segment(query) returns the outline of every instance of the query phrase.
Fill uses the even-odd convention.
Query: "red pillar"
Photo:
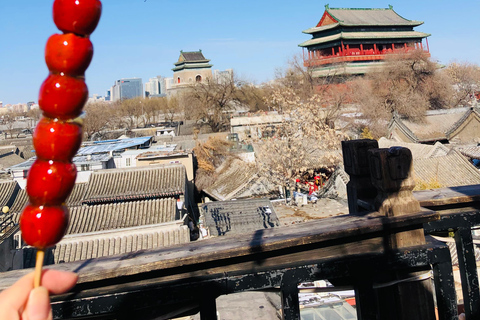
[[[363,49],[363,44],[360,44],[360,49],[362,56],[364,54]]]
[[[374,54],[377,54],[377,47],[375,43],[374,46]]]
[[[429,52],[429,49],[428,38],[425,38],[427,47],[427,52]]]
[[[343,39],[341,42],[341,47],[342,55],[345,55],[345,50],[343,42]]]

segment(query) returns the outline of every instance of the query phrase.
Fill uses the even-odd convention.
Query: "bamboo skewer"
[[[45,251],[41,249],[39,249],[37,250],[36,259],[36,263],[34,277],[34,288],[36,288],[40,286],[41,285],[41,281],[42,269],[45,253]]]

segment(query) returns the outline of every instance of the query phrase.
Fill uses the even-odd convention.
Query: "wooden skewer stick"
[[[41,284],[41,280],[42,270],[45,253],[45,251],[41,249],[39,249],[37,250],[36,259],[36,263],[34,277],[34,288],[36,288],[40,286]]]

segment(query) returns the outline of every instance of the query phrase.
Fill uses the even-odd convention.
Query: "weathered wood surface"
[[[418,191],[414,191],[414,197],[419,201],[421,206],[426,207],[433,207],[438,206],[455,204],[470,203],[480,201],[480,185],[471,185],[467,186],[464,186],[445,188],[426,190]]]
[[[320,279],[341,279],[347,283],[353,284],[370,276],[398,269],[415,268],[421,266],[427,267],[433,264],[435,269],[438,263],[445,263],[449,258],[449,250],[445,245],[432,242],[426,245],[385,253],[380,242],[381,238],[374,238],[337,246],[330,246],[290,255],[286,255],[288,263],[279,257],[268,258],[264,260],[240,264],[235,272],[233,264],[223,267],[180,273],[165,277],[156,273],[144,273],[141,277],[129,278],[127,283],[120,278],[108,283],[100,281],[97,287],[77,287],[75,293],[53,297],[54,319],[79,318],[83,316],[106,316],[105,320],[122,316],[118,319],[168,319],[178,316],[183,312],[194,314],[198,312],[198,307],[205,303],[204,299],[205,293],[210,293],[209,298],[231,293],[253,290],[270,290],[284,286],[286,282],[292,284]],[[455,303],[453,279],[449,282],[442,276],[439,286],[451,292]],[[442,320],[452,320],[454,317],[441,317]],[[439,295],[438,301],[444,301],[445,297]],[[269,263],[276,259],[280,264]],[[304,260],[297,260],[298,256],[303,256]],[[313,264],[304,264],[308,259]],[[456,311],[456,305],[449,309]],[[440,314],[446,314],[442,308]],[[263,264],[271,265],[270,269]],[[252,265],[254,269],[247,269]]]
[[[251,269],[251,261],[257,261],[267,257],[282,256],[288,253],[306,252],[318,248],[345,244],[363,239],[378,237],[395,232],[415,229],[427,222],[439,219],[438,213],[426,209],[410,215],[395,217],[384,217],[374,213],[361,217],[347,215],[314,221],[307,223],[258,231],[237,236],[223,237],[194,242],[180,246],[145,251],[145,250],[127,254],[49,266],[51,268],[79,272],[79,284],[141,274],[149,272],[161,271],[165,274],[170,268],[172,275],[178,273],[178,268],[191,268],[201,270],[204,264],[218,265],[223,268],[227,265],[233,263],[226,260],[233,260],[240,262],[250,261],[250,266],[243,266]],[[0,290],[9,286],[21,276],[31,270],[27,269],[0,273]],[[349,251],[344,248],[338,248],[337,254],[345,253]],[[292,257],[293,261],[298,258]]]

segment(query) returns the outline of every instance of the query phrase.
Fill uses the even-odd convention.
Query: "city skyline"
[[[115,80],[125,78],[140,78],[145,82],[158,75],[170,77],[174,74],[172,70],[181,50],[192,51],[201,49],[217,70],[233,69],[237,75],[248,81],[260,83],[274,79],[276,69],[285,67],[288,59],[302,52],[298,45],[311,37],[301,32],[316,25],[323,14],[325,4],[329,3],[330,7],[355,8],[386,8],[390,3],[396,12],[407,19],[425,21],[416,30],[433,34],[428,39],[432,58],[445,65],[453,61],[480,63],[480,44],[475,40],[479,38],[480,23],[475,16],[480,6],[478,1],[459,1],[454,5],[446,1],[361,1],[309,1],[298,4],[285,0],[254,2],[249,0],[239,3],[227,3],[215,0],[199,2],[189,1],[180,4],[168,1],[103,0],[103,15],[97,30],[92,36],[95,52],[93,61],[86,74],[86,79],[90,94],[104,95]],[[38,89],[48,73],[43,54],[45,43],[49,36],[59,32],[54,25],[51,16],[52,1],[26,0],[22,2],[13,1],[0,3],[0,10],[4,17],[0,35],[4,46],[0,53],[0,99],[4,105],[38,101]]]

